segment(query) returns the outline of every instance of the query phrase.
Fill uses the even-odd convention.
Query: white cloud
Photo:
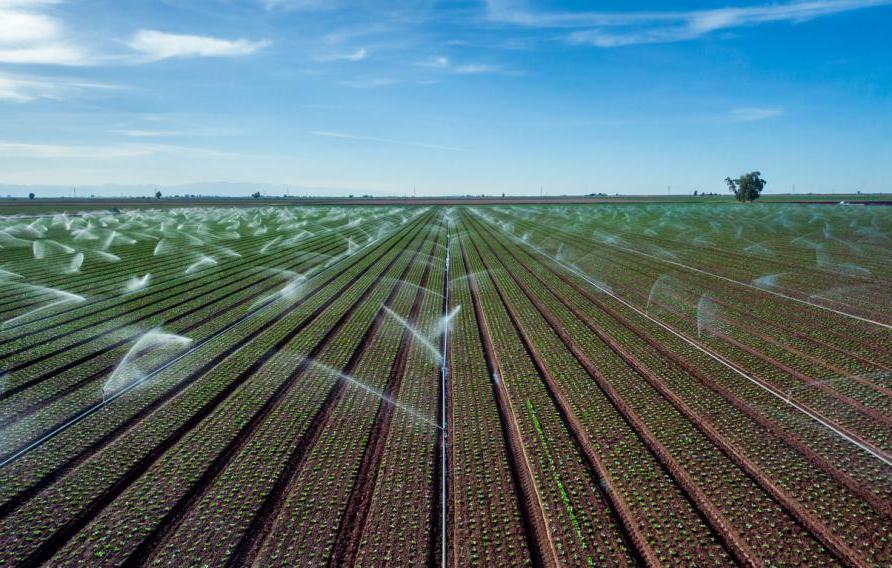
[[[463,152],[468,151],[467,149],[442,145],[419,142],[396,140],[392,139],[357,135],[331,131],[311,131],[310,134],[322,137],[361,141],[375,142],[380,143],[401,145],[421,148]]]
[[[768,108],[751,107],[747,108],[739,108],[730,110],[729,117],[732,122],[751,122],[769,119],[778,117],[784,115],[784,110],[779,108]]]
[[[128,44],[133,49],[141,53],[147,61],[157,61],[170,58],[183,57],[234,57],[252,54],[270,44],[269,40],[251,41],[243,39],[229,40],[206,36],[174,34],[151,30],[141,30],[134,34]]]
[[[713,32],[768,23],[785,22],[799,23],[823,16],[855,10],[892,4],[892,0],[830,0],[790,1],[782,3],[688,11],[622,12],[538,12],[529,10],[510,0],[488,0],[488,19],[502,23],[527,27],[576,29],[568,37],[571,43],[593,45],[599,47],[614,47],[639,44],[668,43],[696,39]]]
[[[0,101],[19,103],[31,102],[37,100],[64,100],[80,95],[82,91],[101,89],[106,90],[119,89],[120,87],[112,85],[65,78],[16,75],[0,73]]]
[[[56,18],[40,11],[46,6],[58,3],[54,0],[0,0],[0,63],[25,64],[83,65],[88,63],[88,55],[67,32],[62,23]]]

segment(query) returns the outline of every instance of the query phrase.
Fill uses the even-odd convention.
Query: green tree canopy
[[[738,201],[743,202],[753,201],[759,198],[762,191],[767,183],[761,176],[761,172],[755,171],[749,173],[743,174],[737,179],[726,178],[725,182]]]

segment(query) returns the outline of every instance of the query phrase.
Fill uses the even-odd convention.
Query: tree
[[[252,197],[255,199],[260,199],[261,195],[262,194],[258,191],[254,193],[253,192]]]
[[[162,195],[162,194],[160,190],[157,190],[155,194],[156,199],[161,199]]]
[[[761,172],[756,171],[741,175],[738,179],[726,178],[725,182],[738,201],[743,202],[753,201],[759,198],[762,191],[767,183],[761,176]]]
[[[33,200],[36,197],[34,193],[32,192],[28,194],[29,199]]]

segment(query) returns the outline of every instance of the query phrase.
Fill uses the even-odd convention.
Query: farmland
[[[257,207],[173,207],[0,216],[0,565],[516,566],[726,565],[890,566],[892,557],[892,209],[883,206],[680,202],[524,205],[269,205]]]

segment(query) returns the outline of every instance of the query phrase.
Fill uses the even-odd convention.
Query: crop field
[[[892,550],[892,207],[859,205],[630,203],[581,205],[335,206],[196,207],[0,216],[0,566],[688,566],[891,566]]]

